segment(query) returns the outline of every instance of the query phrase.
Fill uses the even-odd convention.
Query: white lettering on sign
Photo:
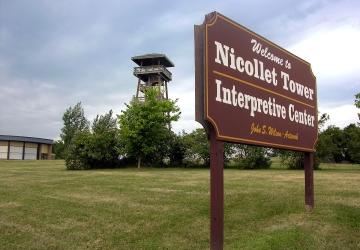
[[[287,90],[288,92],[290,88],[290,92],[295,93],[300,96],[304,96],[307,99],[313,100],[313,96],[314,92],[313,89],[307,87],[299,83],[294,81],[289,78],[289,74],[285,73],[286,72],[281,71],[281,77],[283,80],[283,89]]]
[[[235,50],[229,46],[223,44],[215,40],[215,45],[216,53],[215,62],[226,67],[234,70],[243,74],[253,77],[262,81],[266,84],[275,87],[278,85],[278,73],[274,67],[270,69],[265,67],[263,62],[255,58],[249,60],[235,54]],[[302,84],[291,79],[289,74],[281,71],[280,75],[283,82],[282,88],[287,91],[309,100],[314,100],[314,90]],[[276,62],[283,62],[280,59],[269,52],[267,48],[262,52],[261,46],[255,40],[254,43],[253,50],[259,50],[259,53],[262,54],[268,58],[272,58]],[[269,53],[272,55],[267,54]]]
[[[288,106],[288,109],[284,106],[277,103],[275,97],[270,97],[266,99],[259,98],[251,95],[242,93],[236,89],[234,84],[231,89],[222,86],[222,81],[218,79],[215,79],[216,89],[216,96],[215,100],[220,103],[231,105],[242,109],[249,110],[249,115],[254,118],[256,113],[262,113],[266,115],[274,117],[284,119],[282,120],[288,119],[292,122],[305,125],[310,127],[314,127],[315,116],[309,115],[307,110],[305,109],[302,111],[295,110],[295,106],[291,102]]]
[[[262,56],[267,59],[276,63],[282,66],[284,65],[284,59],[281,58],[275,55],[269,51],[268,47],[263,48],[263,45],[255,39],[251,39],[251,43],[253,44],[252,51]]]

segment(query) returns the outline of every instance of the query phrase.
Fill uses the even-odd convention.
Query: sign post
[[[307,152],[305,154],[304,161],[304,165],[305,185],[305,207],[308,212],[312,211],[314,207],[314,193],[313,174],[313,168],[314,154],[312,153]]]
[[[316,79],[309,63],[250,30],[217,12],[213,12],[205,16],[203,24],[194,26],[195,54],[195,106],[196,121],[202,124],[208,135],[210,141],[211,153],[210,159],[211,185],[210,237],[212,249],[222,249],[223,243],[223,221],[224,199],[223,166],[223,141],[229,142],[291,150],[305,153],[304,162],[305,184],[305,205],[307,210],[312,210],[314,206],[313,173],[313,154],[318,136]]]
[[[224,180],[223,173],[224,151],[224,147],[222,141],[217,140],[215,131],[212,127],[210,130],[210,204],[210,241],[211,249],[222,249],[223,244],[224,232],[223,228],[224,226]]]

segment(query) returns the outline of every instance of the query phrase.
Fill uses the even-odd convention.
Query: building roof
[[[0,135],[0,141],[12,141],[29,142],[34,143],[49,144],[53,144],[53,140],[49,139],[40,138],[30,137],[20,136],[4,135]]]
[[[149,53],[151,54],[146,54],[132,57],[131,60],[133,61],[140,66],[160,65],[162,65],[166,67],[174,67],[174,64],[169,60],[165,54],[153,53]]]

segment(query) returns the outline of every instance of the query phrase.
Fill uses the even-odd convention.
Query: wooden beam
[[[39,144],[41,143],[37,144],[37,160],[40,160],[40,150],[41,144]]]
[[[22,156],[22,160],[26,159],[25,158],[25,142],[23,142],[23,147]]]
[[[136,98],[138,98],[140,89],[140,81],[141,81],[139,77],[137,87]]]
[[[8,147],[7,156],[7,160],[11,159],[10,158],[10,139],[8,142]]]

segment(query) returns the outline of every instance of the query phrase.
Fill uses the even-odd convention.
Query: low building
[[[44,160],[52,158],[52,150],[53,140],[47,139],[30,137],[18,136],[4,135],[0,135],[0,159],[29,160]]]

